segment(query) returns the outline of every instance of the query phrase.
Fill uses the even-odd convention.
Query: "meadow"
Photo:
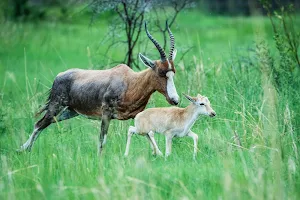
[[[153,157],[147,139],[139,136],[133,136],[129,157],[124,159],[124,155],[128,127],[133,124],[133,120],[123,121],[113,121],[109,130],[108,140],[101,157],[97,157],[97,150],[100,122],[80,117],[54,124],[42,132],[31,152],[19,154],[14,151],[26,141],[33,128],[35,121],[34,114],[46,100],[48,91],[55,77],[59,72],[72,68],[89,68],[100,69],[112,67],[112,59],[101,60],[100,56],[106,47],[99,44],[107,32],[109,26],[104,19],[90,26],[89,17],[75,18],[67,22],[56,22],[52,21],[19,23],[10,21],[0,24],[0,192],[0,199],[296,199],[300,199],[299,142],[299,106],[290,104],[288,100],[278,94],[265,71],[260,70],[258,45],[262,40],[267,44],[271,55],[276,60],[277,56],[273,39],[272,28],[268,18],[259,16],[245,17],[224,17],[204,15],[196,11],[186,11],[178,16],[177,22],[178,27],[172,29],[176,39],[177,54],[175,83],[178,91],[194,95],[198,93],[208,96],[213,107],[217,114],[215,118],[202,117],[197,121],[192,129],[199,137],[199,150],[196,160],[192,160],[193,143],[191,138],[177,138],[173,140],[172,155],[166,159],[162,157]],[[155,107],[170,106],[161,94],[155,92],[146,107]],[[112,49],[108,57],[118,59],[123,57],[122,47]],[[165,141],[163,136],[156,134],[156,139],[161,150],[165,151]],[[154,48],[149,46],[145,55],[158,56]],[[181,95],[179,107],[188,106],[188,101]],[[188,46],[194,46],[181,60],[181,52]],[[300,98],[299,88],[294,88],[292,91],[294,98]],[[154,37],[161,39],[158,33]],[[300,25],[299,17],[296,23]],[[144,68],[141,62],[139,67]]]

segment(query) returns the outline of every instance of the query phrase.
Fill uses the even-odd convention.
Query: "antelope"
[[[52,123],[70,119],[76,116],[81,115],[91,118],[101,120],[98,153],[100,154],[106,142],[109,125],[112,119],[125,120],[133,118],[144,109],[152,93],[157,91],[165,96],[169,104],[178,105],[179,99],[174,82],[175,69],[174,62],[176,54],[174,37],[169,27],[166,21],[166,27],[168,31],[170,39],[170,50],[168,58],[162,48],[149,32],[145,22],[145,30],[148,37],[155,46],[160,55],[160,60],[151,60],[139,52],[139,57],[144,65],[149,68],[139,72],[134,72],[129,66],[122,64],[110,69],[104,70],[96,70],[70,69],[57,75],[54,81],[46,104],[37,114],[45,113],[43,117],[34,125],[34,129],[28,140],[20,147],[19,151],[30,151],[34,143],[41,132]]]
[[[158,108],[153,108],[147,109],[140,113],[136,115],[134,122],[135,126],[130,126],[128,131],[128,135],[125,153],[124,156],[128,156],[131,139],[132,134],[136,134],[146,136],[150,143],[153,152],[151,153],[154,155],[163,155],[159,149],[155,141],[154,136],[155,131],[156,132],[165,134],[166,142],[166,148],[165,155],[166,157],[171,154],[172,138],[175,137],[182,137],[187,136],[192,138],[194,142],[194,148],[193,157],[195,160],[197,151],[198,135],[191,130],[191,129],[197,118],[201,115],[206,115],[212,117],[216,116],[216,112],[213,110],[207,97],[199,95],[198,93],[197,97],[192,97],[188,95],[183,94],[191,103],[185,108],[172,107]]]

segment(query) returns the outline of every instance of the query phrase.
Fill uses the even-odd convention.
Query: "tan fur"
[[[128,140],[126,148],[125,155],[128,155],[129,148],[130,142],[130,138],[133,133],[137,133],[141,135],[145,135],[149,137],[148,133],[156,132],[164,134],[166,138],[166,157],[171,153],[171,142],[172,138],[177,136],[179,137],[188,136],[194,138],[194,158],[196,155],[198,136],[190,130],[199,115],[208,115],[212,117],[216,115],[214,110],[211,107],[209,100],[203,96],[199,95],[196,97],[188,97],[193,102],[185,108],[172,107],[162,108],[151,108],[144,111],[138,114],[135,118],[135,127],[131,127],[132,131],[128,133]],[[153,152],[154,154],[161,151],[158,149],[154,149]],[[154,146],[156,145],[154,139]]]
[[[144,111],[138,114],[135,119],[135,128],[136,126],[138,132],[142,134],[146,134],[151,131],[158,132],[164,132],[169,129],[173,127],[177,127],[180,128],[184,126],[184,122],[187,117],[190,113],[187,113],[188,108],[169,107],[167,108],[151,108]]]

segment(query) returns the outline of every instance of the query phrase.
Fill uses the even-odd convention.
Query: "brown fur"
[[[133,118],[140,112],[144,109],[152,93],[156,91],[156,90],[163,94],[172,105],[172,103],[168,97],[166,87],[166,77],[159,76],[155,70],[151,69],[147,69],[141,72],[135,72],[131,70],[127,71],[124,75],[125,79],[125,82],[127,82],[127,89],[123,95],[120,102],[117,107],[117,119],[123,120],[126,119]]]
[[[175,72],[174,64],[169,64],[162,49],[149,33],[146,28],[146,32],[150,40],[155,44],[161,55],[161,60],[153,61],[139,53],[142,62],[150,68],[140,72],[135,72],[126,65],[121,64],[111,69],[103,70],[93,70],[71,69],[58,74],[54,81],[46,105],[37,113],[39,114],[46,111],[43,117],[35,124],[33,132],[27,142],[21,146],[21,151],[30,150],[34,142],[38,137],[41,131],[47,127],[52,123],[73,118],[79,114],[83,114],[90,118],[101,119],[101,128],[99,140],[100,144],[99,149],[100,153],[106,140],[106,136],[111,119],[125,120],[134,117],[144,109],[152,93],[156,91],[162,93],[170,104],[177,105],[179,101],[179,98],[175,88],[173,78],[174,74],[167,71],[171,71]],[[171,40],[172,52],[174,49],[174,38],[169,29]]]

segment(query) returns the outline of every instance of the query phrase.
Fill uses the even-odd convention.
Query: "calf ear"
[[[195,103],[196,101],[190,96],[183,93],[182,93],[190,102]]]
[[[150,59],[143,55],[144,54],[139,53],[139,56],[141,60],[146,66],[151,68],[154,69],[155,67],[155,63]]]

